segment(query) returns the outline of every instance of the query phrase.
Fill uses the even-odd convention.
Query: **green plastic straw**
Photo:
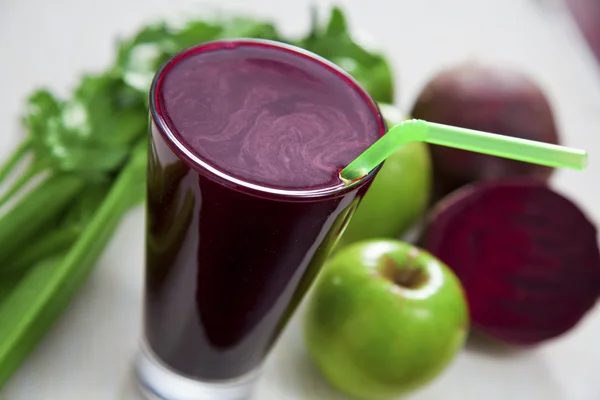
[[[375,168],[399,148],[410,142],[424,142],[517,160],[546,166],[579,170],[585,169],[587,162],[587,153],[583,150],[496,134],[413,119],[405,121],[391,128],[388,132],[340,172],[341,178],[347,183],[363,177]]]

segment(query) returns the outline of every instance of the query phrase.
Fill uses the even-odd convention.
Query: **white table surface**
[[[550,96],[565,143],[591,151],[590,167],[584,172],[559,171],[554,180],[555,187],[573,199],[595,220],[600,221],[600,161],[600,71],[575,27],[556,0],[355,0],[338,2],[348,11],[352,26],[369,33],[390,56],[397,70],[399,103],[408,109],[421,87],[439,67],[469,58],[515,65],[535,75]],[[84,288],[61,319],[0,394],[2,400],[133,400],[138,398],[132,384],[130,364],[136,347],[139,330],[143,248],[143,211],[137,208],[127,216]],[[28,92],[43,84],[63,94],[83,71],[101,68],[111,61],[115,35],[129,33],[149,19],[171,15],[178,10],[203,9],[201,3],[169,0],[0,0],[0,158],[6,156],[18,141],[18,117]],[[600,376],[596,370],[600,362],[600,307],[567,335],[533,350],[502,354],[472,342],[436,381],[410,398],[418,400],[508,400],[600,400]],[[268,361],[255,400],[306,400],[343,399],[325,385],[304,354],[297,317],[285,332]],[[286,32],[293,33],[307,30],[310,0],[222,0],[220,6],[235,10],[246,10],[275,19]]]

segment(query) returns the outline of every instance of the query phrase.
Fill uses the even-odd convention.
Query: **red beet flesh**
[[[496,66],[474,63],[465,63],[443,70],[435,75],[424,88],[414,105],[411,113],[412,117],[429,121],[550,143],[559,144],[559,139],[551,107],[541,88],[528,76],[518,71]],[[435,201],[459,187],[474,181],[520,176],[534,177],[544,181],[549,179],[554,169],[548,167],[436,145],[430,145],[434,172],[434,191],[433,200]]]
[[[575,204],[535,179],[518,178],[475,183],[457,191],[438,204],[432,213],[427,227],[424,246],[453,270],[462,282],[468,299],[473,328],[489,336],[513,345],[531,345],[556,337],[573,328],[595,304],[600,293],[600,257],[595,226]]]

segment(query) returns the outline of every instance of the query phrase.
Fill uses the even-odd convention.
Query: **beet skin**
[[[540,86],[525,74],[519,71],[481,63],[464,63],[443,70],[434,76],[424,88],[414,105],[411,113],[411,117],[433,122],[555,144],[559,144],[559,138],[551,106]],[[554,170],[548,167],[436,145],[430,145],[431,154],[434,171],[434,202],[459,187],[474,181],[525,176],[547,181]]]
[[[597,0],[566,0],[566,3],[578,26],[583,36],[589,45],[597,61],[600,63],[600,2]]]
[[[423,246],[448,265],[460,279],[466,292],[474,328],[491,337],[513,345],[526,345],[535,344],[561,335],[576,325],[595,304],[600,293],[600,253],[598,247],[597,231],[594,225],[575,204],[535,179],[519,178],[476,183],[458,190],[437,205],[430,217]]]

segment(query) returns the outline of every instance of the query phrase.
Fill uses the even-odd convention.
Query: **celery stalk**
[[[25,157],[31,149],[32,142],[31,138],[28,138],[20,143],[20,144],[11,156],[4,163],[0,168],[0,184],[4,182],[4,181],[14,170]]]
[[[57,215],[64,211],[84,187],[84,180],[78,176],[67,174],[59,174],[49,178],[30,192],[0,218],[0,275],[3,270],[3,266],[7,265],[15,256],[24,250],[22,245],[30,242],[43,233],[45,227],[56,219]]]
[[[80,234],[81,229],[78,227],[68,227],[63,229],[57,230],[42,236],[39,241],[35,242],[24,251],[18,254],[11,260],[1,268],[2,276],[17,273],[21,273],[31,266],[46,259],[66,252],[72,244],[76,241]]]
[[[128,163],[119,175],[108,194],[78,239],[63,257],[47,259],[32,267],[0,305],[0,389],[29,355],[66,308],[84,282],[106,247],[123,216],[129,208],[131,196],[137,196],[138,182],[144,179],[145,169],[145,146],[139,145],[135,150]]]

